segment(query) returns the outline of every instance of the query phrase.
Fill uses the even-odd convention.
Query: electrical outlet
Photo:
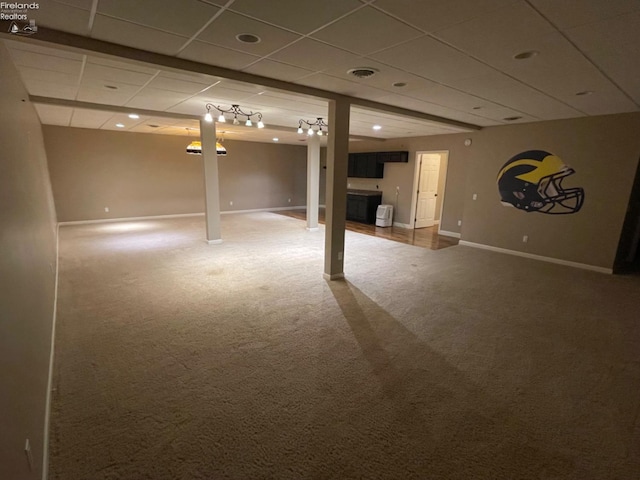
[[[107,214],[110,210],[109,209],[109,207],[104,207],[104,210]]]
[[[462,225],[462,220],[458,220],[457,225],[460,226]]]
[[[472,196],[472,198],[474,201],[477,200],[477,195],[475,192]]]
[[[348,188],[351,188],[351,183],[348,183]]]
[[[524,235],[522,238],[522,242],[525,243],[529,242],[528,241],[528,235]]]
[[[343,252],[338,252],[338,260],[342,260],[343,258]]]
[[[231,206],[233,206],[233,201],[230,201],[229,204]]]
[[[291,198],[288,198],[288,203],[291,203]]]

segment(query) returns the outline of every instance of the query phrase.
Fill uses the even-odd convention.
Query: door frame
[[[440,228],[445,198],[448,168],[449,152],[448,150],[436,150],[424,151],[416,151],[414,159],[414,167],[413,186],[411,194],[411,199],[410,222],[407,228],[415,229],[415,219],[417,204],[417,195],[420,170],[420,155],[425,154],[440,154],[440,166],[438,183],[443,182],[442,192],[438,188],[438,195],[441,196],[440,207],[437,211],[437,219],[435,222],[438,228],[438,232],[440,232]]]

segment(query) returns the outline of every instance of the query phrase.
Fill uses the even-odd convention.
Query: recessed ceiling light
[[[402,88],[400,87],[404,87],[408,84],[405,82],[396,82],[392,84],[393,87]]]
[[[258,36],[253,34],[247,33],[242,33],[244,34],[240,34],[236,35],[236,38],[239,42],[244,43],[252,44],[261,42],[261,38]]]
[[[513,121],[518,120],[523,118],[520,116],[513,116],[511,117],[507,117],[503,118],[503,120],[508,121]]]
[[[382,127],[379,125],[375,125],[371,128],[373,128],[373,130],[380,130]]]
[[[279,138],[278,137],[274,137],[272,140],[275,142],[278,142],[279,140]]]
[[[540,52],[536,50],[530,50],[532,51],[527,51],[516,54],[513,58],[519,60],[529,59],[539,55]]]
[[[125,125],[121,123],[117,123],[115,126],[119,128],[124,128],[125,126]]]
[[[129,114],[128,117],[132,119],[138,119],[140,118],[139,115],[135,114]]]
[[[105,85],[103,86],[107,89],[114,90],[118,90],[118,87],[113,85]]]
[[[377,74],[378,70],[374,68],[370,67],[357,67],[347,71],[348,74],[355,76],[359,78],[367,78],[373,76],[376,72]]]
[[[588,91],[589,90],[585,91],[581,91],[576,93],[575,95],[578,96],[586,96],[591,95],[595,92],[591,91]]]

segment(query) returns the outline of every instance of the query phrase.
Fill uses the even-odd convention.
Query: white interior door
[[[420,154],[420,162],[419,177],[416,208],[415,228],[421,228],[433,226],[435,223],[435,219],[437,192],[440,163],[440,154]]]

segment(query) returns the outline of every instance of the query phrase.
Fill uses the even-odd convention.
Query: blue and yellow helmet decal
[[[498,188],[503,205],[515,207],[526,212],[536,212],[550,214],[567,214],[579,212],[584,202],[584,190],[578,187],[570,188],[563,188],[562,183],[565,178],[575,173],[573,169],[565,164],[559,157],[549,152],[541,150],[530,150],[517,154],[507,161],[498,172],[497,181]]]

